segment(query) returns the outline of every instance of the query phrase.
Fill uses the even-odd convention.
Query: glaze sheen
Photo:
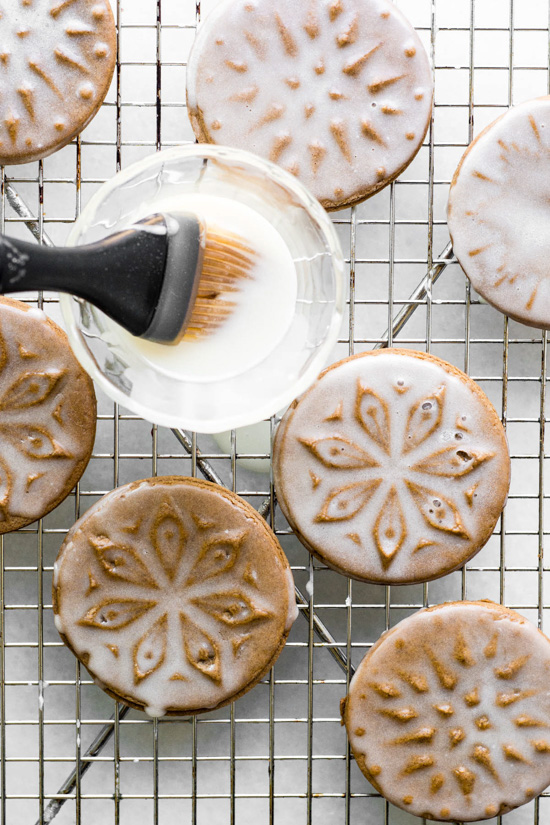
[[[0,84],[3,92],[0,101],[0,164],[12,164],[26,162],[44,157],[69,142],[75,134],[83,129],[98,110],[109,88],[116,57],[116,32],[111,8],[106,0],[11,0],[0,9]]]
[[[550,96],[528,101],[512,108],[488,127],[470,144],[455,173],[449,194],[448,223],[455,254],[476,291],[500,311],[525,324],[538,328],[550,329],[550,281],[548,265],[550,246],[547,229],[550,218]]]
[[[550,674],[550,640],[516,612],[489,602],[457,602],[419,611],[384,634],[358,666],[342,709],[350,743],[359,767],[374,786],[392,802],[410,813],[439,821],[476,821],[500,815],[531,800],[550,783],[550,693],[547,685]]]
[[[510,462],[504,430],[492,405],[476,384],[459,370],[434,357],[406,350],[385,350],[355,356],[330,367],[286,413],[277,430],[274,449],[274,478],[278,500],[286,517],[306,547],[327,564],[345,574],[366,581],[400,583],[428,580],[442,575],[464,563],[488,540],[504,505],[510,478]]]
[[[124,702],[159,716],[165,713],[196,713],[228,703],[249,689],[267,672],[280,652],[297,613],[289,565],[273,533],[252,507],[235,495],[209,483],[182,477],[162,477],[129,484],[106,495],[71,529],[58,557],[53,592],[55,622],[64,640],[109,693]]]
[[[41,312],[27,308],[25,304],[6,298],[0,298],[0,533],[15,530],[45,515],[65,498],[82,475],[94,447],[96,402],[92,382],[78,363],[69,346],[65,333]]]
[[[201,141],[246,148],[277,163],[298,177],[327,209],[338,209],[371,195],[394,178],[409,164],[421,145],[429,123],[432,98],[432,79],[428,58],[419,37],[404,16],[388,0],[306,0],[298,5],[292,0],[224,0],[200,27],[188,61],[187,75],[188,110],[196,136]]]

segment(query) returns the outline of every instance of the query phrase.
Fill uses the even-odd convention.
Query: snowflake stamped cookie
[[[486,128],[468,147],[455,173],[449,194],[448,223],[455,255],[476,291],[497,309],[525,325],[550,330],[550,242],[548,234],[548,223],[550,219],[550,97],[543,97],[525,102],[512,108]]]
[[[2,94],[0,101],[0,164],[19,164],[43,158],[64,146],[90,122],[100,107],[108,91],[116,61],[116,30],[113,15],[108,0],[12,0],[2,4],[0,12],[0,71]]]
[[[326,209],[340,209],[366,199],[397,177],[408,165],[421,147],[430,120],[433,88],[429,60],[417,33],[392,2],[385,0],[279,0],[224,0],[199,28],[187,65],[187,93],[188,111],[197,140],[247,149],[277,163],[300,179]]]
[[[343,718],[356,762],[370,783],[392,803],[415,815],[439,821],[475,821],[495,817],[532,800],[550,784],[550,695],[547,688],[550,674],[550,642],[537,628],[513,610],[484,601],[449,603],[416,612],[383,635],[363,659],[351,682],[348,697],[342,702]]]
[[[510,461],[505,433],[497,413],[480,388],[460,370],[432,356],[408,350],[379,350],[348,358],[323,371],[313,386],[289,408],[278,427],[274,444],[274,478],[278,501],[286,518],[306,548],[334,570],[363,581],[398,584],[429,581],[462,566],[489,540],[504,505],[510,480]]]
[[[46,515],[67,497],[84,472],[92,453],[96,429],[96,400],[92,381],[80,366],[69,345],[66,334],[40,310],[30,308],[23,303],[2,296],[0,300],[0,534],[16,530]]]
[[[114,490],[96,503],[69,531],[54,566],[53,601],[55,624],[64,641],[88,669],[96,682],[114,698],[153,715],[198,713],[226,705],[250,689],[268,672],[281,651],[297,613],[293,578],[287,561],[273,532],[249,504],[230,492],[211,483],[185,477],[161,477],[134,482]]]

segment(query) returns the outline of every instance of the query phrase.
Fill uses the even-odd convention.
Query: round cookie
[[[41,311],[7,298],[0,298],[0,534],[16,530],[42,517],[64,500],[79,480],[89,461],[94,444],[96,424],[96,400],[92,381],[81,367],[72,352],[65,333]]]
[[[310,389],[287,410],[277,430],[273,455],[275,488],[281,509],[300,540],[312,554],[337,571],[363,581],[397,584],[428,581],[450,572],[468,561],[489,539],[505,503],[510,477],[510,461],[505,434],[497,413],[480,388],[460,370],[432,356],[409,350],[392,349],[373,351],[345,359],[324,371]]]
[[[524,324],[539,328],[550,329],[550,242],[547,229],[550,218],[550,174],[549,169],[550,147],[550,97],[541,97],[512,108],[483,131],[467,149],[455,173],[451,186],[448,205],[448,224],[455,255],[476,291],[497,309]]]
[[[0,101],[0,165],[23,163],[43,158],[70,142],[92,119],[100,107],[109,88],[116,60],[116,30],[113,16],[108,0],[12,0],[3,4],[0,13],[0,75],[2,79],[2,95]]]
[[[327,210],[341,209],[367,198],[396,178],[412,160],[422,143],[430,121],[433,88],[430,65],[424,47],[412,26],[389,0],[304,0],[302,4],[289,0],[224,0],[199,28],[186,68],[188,111],[197,140],[244,148],[280,164],[303,182]]]
[[[438,821],[475,821],[498,816],[533,799],[550,783],[550,695],[547,688],[550,671],[550,642],[537,628],[515,612],[492,602],[452,602],[416,612],[382,635],[361,662],[351,682],[348,696],[343,702],[343,717],[354,756],[360,769],[375,788],[392,803],[413,814]]]
[[[248,503],[218,485],[186,477],[158,477],[125,485],[104,496],[69,531],[54,566],[53,605],[56,626],[63,639],[103,689],[116,699],[153,715],[199,713],[225,705],[248,691],[268,672],[281,652],[297,612],[293,579],[288,562],[272,530]]]

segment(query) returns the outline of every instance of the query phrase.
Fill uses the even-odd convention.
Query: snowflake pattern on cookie
[[[17,303],[4,299],[0,306],[0,533],[12,530],[31,522],[48,512],[66,487],[66,495],[80,476],[92,448],[95,431],[95,402],[91,382],[80,368],[60,330],[50,326],[44,314],[37,310],[16,309]],[[84,403],[87,395],[90,405],[82,415],[76,411],[77,404]]]
[[[241,500],[207,483],[185,478],[158,478],[135,483],[109,493],[73,527],[60,552],[54,571],[54,610],[59,631],[99,683],[121,698],[147,710],[154,716],[168,711],[196,711],[222,704],[254,683],[278,653],[296,613],[291,572],[274,537],[254,510]]]
[[[327,208],[337,208],[370,195],[394,178],[414,157],[425,135],[431,110],[432,84],[427,55],[413,28],[393,5],[383,0],[308,0],[298,7],[290,0],[280,0],[275,9],[269,0],[227,0],[202,24],[189,60],[187,91],[190,117],[199,140],[247,148],[274,161],[301,179]]]
[[[366,655],[352,682],[344,715],[350,741],[361,769],[392,802],[415,814],[435,819],[468,821],[491,817],[530,800],[550,782],[550,713],[546,685],[550,669],[550,642],[519,615],[497,605],[461,602],[423,611],[401,622]]]
[[[193,622],[185,610],[190,604],[222,624],[231,638],[234,657],[238,656],[239,648],[248,638],[241,630],[272,617],[270,612],[256,605],[245,582],[230,583],[228,591],[223,575],[238,562],[239,551],[248,534],[247,530],[225,531],[207,530],[198,551],[186,531],[178,513],[166,501],[156,511],[146,546],[141,550],[134,545],[112,542],[107,535],[90,536],[90,541],[103,575],[111,584],[109,597],[104,598],[104,584],[89,571],[90,587],[97,601],[79,618],[79,624],[94,628],[109,636],[110,644],[116,643],[117,632],[146,616],[136,629],[132,649],[134,683],[138,684],[165,664],[169,634],[181,629],[182,647],[186,662],[216,683],[223,681],[219,645],[200,622]],[[170,680],[187,679],[167,661],[165,678]],[[153,553],[160,563],[149,569],[147,557]],[[195,592],[194,586],[207,580],[211,586],[205,593],[202,587]],[[178,600],[162,598],[166,592],[175,593]],[[118,585],[113,595],[113,581]]]
[[[411,352],[370,353],[348,359],[326,370],[312,387],[285,415],[275,438],[274,475],[278,499],[287,518],[307,547],[331,566],[346,574],[369,581],[403,582],[430,579],[454,569],[470,557],[487,540],[504,503],[509,477],[509,461],[503,429],[488,400],[468,378],[440,360]]]
[[[106,0],[14,0],[9,4],[4,4],[0,12],[0,81],[2,89],[0,104],[0,163],[25,162],[46,156],[68,142],[94,115],[106,94],[115,64],[115,28],[112,12]]]
[[[372,529],[372,539],[384,566],[389,566],[407,538],[407,525],[400,495],[399,481],[404,482],[419,512],[430,527],[466,539],[470,537],[461,517],[461,510],[473,504],[474,491],[469,498],[460,488],[458,499],[448,493],[444,479],[457,479],[467,476],[485,462],[494,458],[494,453],[476,449],[475,444],[465,449],[455,444],[441,448],[438,430],[442,426],[445,398],[445,384],[441,385],[408,407],[407,425],[402,444],[392,437],[390,405],[372,389],[363,385],[359,379],[356,392],[355,415],[364,431],[366,449],[344,435],[301,441],[325,467],[351,471],[349,484],[331,489],[316,517],[319,522],[351,521],[366,506],[384,481],[387,488],[381,508]],[[373,477],[366,480],[353,480],[363,476],[366,469],[372,470]],[[421,448],[425,441],[435,448],[432,453]],[[413,553],[429,545],[422,538]],[[346,433],[346,422],[341,418],[340,432]],[[464,434],[457,430],[455,439],[461,440]],[[419,474],[427,476],[424,483],[419,483]]]

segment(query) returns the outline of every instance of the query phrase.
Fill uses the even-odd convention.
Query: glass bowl
[[[232,374],[205,379],[202,375],[181,375],[154,362],[128,333],[120,334],[120,328],[93,306],[72,296],[60,295],[60,302],[71,344],[81,364],[110,398],[142,417],[160,425],[211,433],[251,424],[273,415],[306,389],[326,363],[340,329],[346,298],[342,252],[332,222],[315,198],[294,177],[277,166],[250,153],[226,147],[203,145],[187,145],[156,153],[126,168],[98,190],[76,221],[67,242],[70,246],[95,242],[136,222],[146,215],[162,211],[164,202],[184,204],[189,195],[215,195],[250,207],[277,230],[293,258],[297,280],[296,298],[288,320],[288,328],[274,347],[257,362],[247,360],[241,365],[236,357]],[[271,307],[265,306],[266,318]]]

